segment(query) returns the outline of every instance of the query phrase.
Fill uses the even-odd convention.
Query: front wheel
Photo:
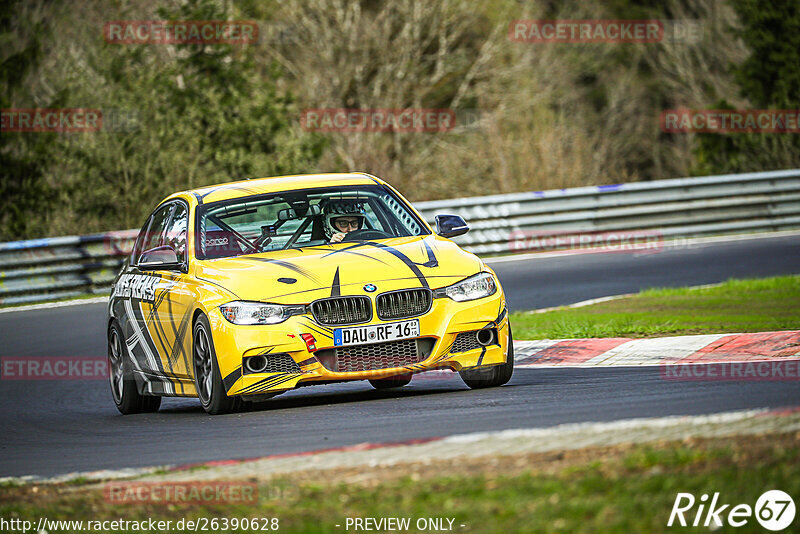
[[[514,363],[514,356],[513,341],[510,326],[509,324],[508,347],[508,355],[504,364],[494,366],[484,369],[478,369],[459,371],[459,374],[466,385],[472,389],[495,387],[501,386],[509,381],[513,373]]]
[[[109,375],[112,397],[117,408],[124,415],[138,413],[155,412],[159,409],[161,402],[161,396],[147,396],[139,394],[133,375],[130,369],[131,361],[127,351],[127,347],[124,343],[121,328],[115,319],[111,324],[108,331],[108,363]]]
[[[200,402],[206,412],[212,415],[224,414],[239,411],[243,408],[243,400],[239,397],[229,397],[224,389],[211,334],[211,328],[206,315],[198,315],[193,331],[193,346],[194,380]]]

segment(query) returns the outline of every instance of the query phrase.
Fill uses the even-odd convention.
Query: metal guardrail
[[[414,205],[432,225],[436,213],[458,214],[466,219],[471,229],[469,233],[454,239],[465,249],[480,255],[500,254],[520,251],[526,248],[526,237],[533,235],[589,235],[604,232],[646,231],[663,238],[773,231],[800,228],[800,169],[791,170],[666,180],[421,202]],[[136,229],[88,236],[75,236],[0,243],[0,304],[34,302],[89,293],[106,294],[124,256],[131,250],[136,234]]]
[[[470,233],[455,239],[462,247],[477,254],[496,254],[520,251],[520,237],[534,232],[571,235],[632,230],[649,230],[663,237],[691,236],[791,229],[800,227],[800,169],[780,171],[678,179],[565,189],[426,202],[415,205],[431,223],[436,213],[446,212],[461,215],[469,222]]]
[[[119,269],[125,255],[131,251],[138,229],[83,236],[72,236],[0,243],[0,304],[13,304],[44,301],[90,293],[106,294],[110,292],[110,285]]]

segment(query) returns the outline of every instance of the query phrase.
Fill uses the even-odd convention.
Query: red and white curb
[[[696,335],[640,339],[624,338],[602,338],[520,341],[514,342],[515,368],[558,367],[654,366],[672,364],[739,363],[763,361],[794,361],[800,359],[800,330],[756,333]]]

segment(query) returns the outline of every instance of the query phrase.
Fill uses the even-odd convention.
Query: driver
[[[324,227],[326,235],[330,243],[336,243],[341,242],[347,233],[364,228],[364,224],[366,217],[366,212],[362,202],[350,200],[330,200],[325,206],[323,210],[325,215]]]

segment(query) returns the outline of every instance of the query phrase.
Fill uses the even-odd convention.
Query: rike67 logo
[[[709,503],[709,494],[703,494],[698,501],[692,493],[678,493],[674,503],[667,523],[668,527],[677,526],[710,527],[714,530],[727,524],[733,527],[743,527],[755,516],[756,521],[764,528],[771,531],[780,531],[789,527],[794,521],[796,510],[794,501],[788,494],[780,490],[768,490],[760,496],[753,507],[747,504],[739,504],[732,507],[730,503],[720,503],[720,492],[715,492]]]

